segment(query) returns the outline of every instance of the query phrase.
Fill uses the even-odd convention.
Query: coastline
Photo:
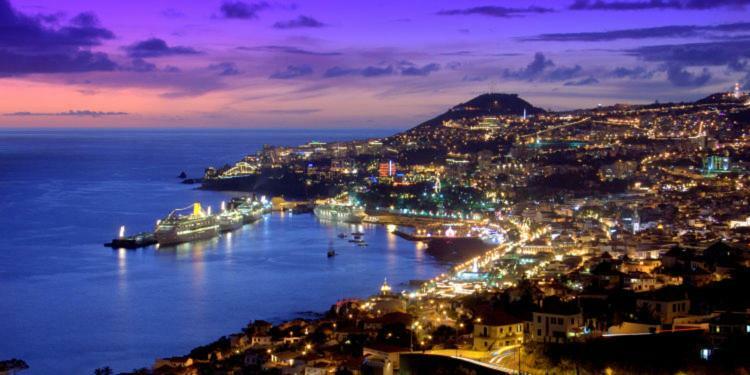
[[[8,250],[0,253],[0,294],[8,297],[8,307],[0,312],[5,341],[0,346],[3,358],[21,358],[30,365],[29,374],[55,372],[86,373],[99,366],[109,365],[121,371],[150,364],[155,357],[181,352],[241,327],[250,316],[286,320],[294,318],[293,313],[307,310],[324,311],[338,298],[366,294],[387,276],[391,280],[427,279],[444,268],[410,243],[402,243],[395,252],[382,228],[373,229],[370,246],[328,262],[325,257],[326,245],[340,230],[316,223],[311,216],[272,215],[267,220],[216,241],[159,252],[148,249],[115,251],[102,247],[125,224],[129,234],[152,229],[156,220],[174,209],[199,200],[215,208],[228,197],[224,192],[202,191],[180,183],[176,176],[182,170],[195,177],[209,161],[237,158],[249,150],[261,149],[263,143],[294,143],[334,137],[325,133],[303,132],[298,138],[286,139],[267,134],[222,132],[176,131],[134,133],[101,131],[31,132],[3,137],[2,146],[9,156],[1,189],[12,215],[6,215],[3,224],[9,233]],[[34,339],[61,326],[69,327],[51,341]],[[168,154],[158,151],[163,144],[181,145]],[[89,306],[84,311],[73,313],[72,306]],[[295,283],[284,272],[297,274]],[[359,278],[357,285],[350,282],[352,274]],[[160,329],[164,335],[152,335]]]

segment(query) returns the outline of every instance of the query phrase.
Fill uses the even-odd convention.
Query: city
[[[589,372],[639,373],[654,368],[667,372],[684,370],[721,371],[724,365],[741,362],[750,331],[746,294],[742,292],[750,262],[750,212],[747,208],[748,165],[744,162],[750,150],[746,126],[750,97],[735,86],[733,91],[713,95],[694,103],[598,108],[567,113],[543,113],[514,95],[486,94],[451,109],[446,115],[460,111],[460,120],[438,118],[409,131],[388,138],[338,143],[311,142],[297,147],[268,147],[224,169],[207,168],[204,187],[232,186],[267,175],[283,175],[287,186],[298,181],[300,195],[331,188],[342,206],[366,206],[365,223],[388,224],[390,232],[409,231],[402,235],[431,247],[456,246],[461,251],[443,254],[459,264],[414,289],[398,292],[384,280],[380,292],[367,299],[340,300],[322,319],[292,321],[275,326],[261,320],[187,356],[158,360],[154,367],[174,369],[211,368],[227,371],[240,368],[280,369],[283,373],[357,371],[362,366],[384,373],[428,365],[510,373],[572,372],[582,368]],[[665,362],[644,350],[627,349],[640,363],[608,351],[635,345],[651,350],[667,343],[686,363]],[[467,251],[468,243],[451,241],[472,238],[483,241],[482,250]],[[413,155],[444,155],[444,163],[437,158],[424,162]],[[427,355],[451,358],[455,363],[432,362]],[[526,106],[513,115],[509,106]]]
[[[747,0],[623,0],[350,2],[217,0],[202,2],[58,2],[51,0],[0,0],[0,193],[2,197],[0,271],[0,374],[192,375],[213,374],[356,375],[523,374],[750,374],[750,29]]]

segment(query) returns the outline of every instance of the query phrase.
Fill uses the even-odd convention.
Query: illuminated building
[[[703,159],[703,170],[704,174],[726,173],[730,171],[730,161],[728,157],[724,157],[716,155],[712,155]]]
[[[579,307],[572,305],[566,305],[544,306],[542,311],[532,313],[532,318],[531,335],[533,340],[539,342],[563,343],[581,333],[581,328],[583,325],[583,317]]]
[[[388,160],[388,162],[386,163],[379,163],[378,171],[379,173],[379,177],[391,177],[395,175],[396,174],[397,166],[392,160]]]
[[[379,294],[371,297],[366,305],[376,316],[380,316],[394,312],[406,312],[406,306],[405,301],[402,300],[398,294],[392,293],[391,287],[385,279],[381,286]]]
[[[493,311],[492,313],[479,315],[474,324],[473,339],[473,350],[491,351],[499,349],[506,346],[522,344],[524,333],[523,327],[524,321],[501,311]]]

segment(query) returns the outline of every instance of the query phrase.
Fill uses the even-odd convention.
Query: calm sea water
[[[296,145],[312,140],[343,140],[391,134],[391,131],[147,130],[2,130],[0,140],[0,359],[15,357],[28,361],[31,374],[88,374],[96,367],[110,366],[118,372],[151,365],[156,357],[177,355],[239,329],[252,319],[280,320],[294,317],[305,311],[323,311],[340,298],[366,296],[375,292],[385,276],[397,287],[411,279],[426,279],[446,268],[425,254],[422,248],[387,233],[383,227],[367,226],[362,229],[370,246],[362,249],[337,238],[336,234],[353,229],[320,222],[310,215],[270,215],[260,222],[212,241],[165,250],[112,250],[102,246],[124,223],[129,233],[152,229],[154,222],[174,208],[187,206],[197,199],[216,208],[227,193],[198,191],[192,186],[180,184],[176,177],[183,169],[190,176],[200,176],[205,166],[232,162],[266,144]],[[328,260],[324,254],[331,239],[340,255]]]

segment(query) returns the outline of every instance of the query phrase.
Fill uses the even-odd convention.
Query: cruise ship
[[[237,210],[223,210],[218,216],[218,221],[220,228],[220,232],[226,232],[235,230],[241,228],[244,223],[244,216]]]
[[[339,222],[352,223],[361,223],[366,216],[364,208],[361,206],[351,204],[332,201],[329,201],[324,203],[316,205],[313,211],[316,216],[322,219]]]
[[[206,213],[202,210],[200,203],[196,203],[192,206],[193,212],[187,215],[181,214],[179,212],[191,208],[178,209],[173,211],[165,218],[157,223],[154,235],[157,242],[160,246],[165,246],[194,241],[213,238],[219,234],[220,227],[217,216],[213,216]]]
[[[242,215],[243,223],[252,223],[260,219],[264,213],[268,213],[268,210],[262,202],[246,197],[234,198],[229,204],[230,209],[233,209],[237,211]]]

